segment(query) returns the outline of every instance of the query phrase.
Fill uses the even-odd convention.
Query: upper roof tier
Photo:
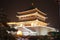
[[[42,21],[45,21],[47,17],[45,16],[48,15],[42,12],[36,8],[35,9],[31,9],[26,11],[21,12],[17,12],[18,14],[19,15],[15,16],[19,18],[19,21],[25,21],[38,19]]]
[[[47,17],[43,16],[44,15],[39,15],[39,13],[37,12],[34,13],[25,15],[19,15],[21,16],[17,15],[16,17],[18,17],[20,21],[22,21],[27,20],[25,21],[29,20],[33,20],[38,19],[42,21],[45,21]]]
[[[48,15],[44,13],[37,8],[33,9],[32,9],[25,11],[21,12],[17,12],[17,14],[23,15],[28,14],[35,13],[33,12],[38,12],[40,14],[46,16],[44,15]]]

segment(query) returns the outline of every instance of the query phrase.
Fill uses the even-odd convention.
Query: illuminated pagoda
[[[49,33],[47,32],[53,31],[57,31],[55,29],[47,26],[48,24],[49,26],[49,24],[45,22],[47,18],[46,15],[48,14],[43,13],[43,12],[36,8],[35,9],[31,9],[26,11],[21,12],[17,12],[17,16],[15,17],[18,17],[19,21],[18,24],[20,25],[18,26],[23,28],[27,30],[25,31],[26,30],[22,30],[26,32],[28,30],[32,33],[30,34],[33,35],[35,34],[35,36],[37,32],[37,35],[47,35]],[[32,31],[33,29],[34,31]],[[35,31],[35,33],[33,32]],[[24,33],[26,34],[28,33]],[[21,29],[22,28],[20,28],[20,29]]]
[[[44,13],[37,8],[33,8],[35,9],[31,9],[26,11],[21,12],[17,12],[16,18],[17,17],[19,21],[17,22],[8,22],[7,24],[11,25],[9,26],[16,28],[14,29],[18,29],[17,34],[20,35],[26,35],[24,36],[28,35],[32,35],[30,36],[36,35],[34,36],[39,35],[48,35],[48,32],[55,31],[56,33],[56,29],[48,26],[46,25],[50,25],[49,24],[45,22],[47,18],[46,15],[48,15]],[[12,34],[13,34],[13,33],[12,32]]]
[[[28,35],[32,36],[36,36],[39,35],[37,36],[42,35],[48,35],[48,32],[55,31],[56,33],[56,29],[51,27],[48,27],[49,23],[46,23],[47,16],[46,18],[46,15],[48,14],[46,14],[38,9],[39,8],[32,8],[34,9],[25,10],[27,11],[17,12],[16,18],[17,17],[19,19],[16,19],[20,21],[16,22],[10,22],[6,23],[8,24],[16,29],[18,29],[17,34],[20,35],[26,35],[24,36]],[[32,4],[33,6],[33,3]]]
[[[17,12],[18,15],[17,16],[19,19],[21,25],[19,26],[31,27],[42,26],[43,27],[48,25],[49,24],[45,22],[45,21],[47,17],[46,16],[45,18],[46,14],[40,11],[36,8],[34,9],[33,9],[21,12]]]
[[[48,15],[44,13],[37,8],[33,8],[35,9],[31,9],[26,11],[21,12],[17,12],[16,18],[17,17],[19,21],[17,22],[8,22],[7,25],[8,23],[11,27],[12,24],[12,27],[15,27],[13,28],[18,29],[17,34],[20,35],[26,35],[24,36],[28,35],[32,36],[41,35],[48,35],[48,32],[52,32],[52,31],[56,32],[57,30],[54,28],[53,28],[46,25],[50,25],[49,24],[45,22],[47,18],[46,15]]]

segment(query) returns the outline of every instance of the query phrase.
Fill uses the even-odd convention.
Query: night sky
[[[8,15],[8,17],[10,20],[11,21],[17,21],[18,18],[16,18],[17,11],[18,12],[24,11],[28,9],[32,6],[31,3],[33,2],[34,3],[34,7],[36,7],[43,12],[47,14],[48,19],[46,21],[51,24],[49,25],[51,26],[59,29],[59,18],[58,13],[59,15],[58,10],[58,5],[57,0],[0,0],[0,8],[3,8],[5,12],[6,15]]]

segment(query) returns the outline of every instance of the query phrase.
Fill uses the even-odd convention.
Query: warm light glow
[[[9,22],[6,24],[17,24],[17,22]]]
[[[41,21],[40,22],[37,18],[37,20],[31,21],[21,22],[17,23],[20,25],[23,24],[25,26],[33,26],[31,27],[36,26],[47,26],[49,24]]]
[[[22,31],[17,31],[17,35],[20,36],[24,35],[23,34]]]
[[[6,24],[18,26],[20,27],[27,26],[33,27],[38,26],[47,26],[49,24],[38,20],[37,18],[36,20],[32,21],[20,22],[9,22]]]

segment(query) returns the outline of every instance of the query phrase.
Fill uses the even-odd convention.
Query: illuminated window
[[[31,26],[31,24],[27,23],[25,24],[23,25],[25,26]]]

